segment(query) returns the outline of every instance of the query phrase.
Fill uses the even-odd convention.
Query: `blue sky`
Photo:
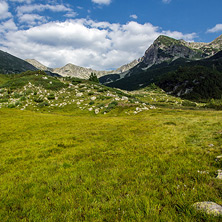
[[[216,0],[211,1],[207,0],[43,0],[0,0],[0,49],[8,52],[23,59],[29,58],[33,58],[50,67],[61,67],[68,63],[100,70],[104,70],[113,69],[137,59],[143,55],[145,51],[160,34],[164,34],[177,39],[184,39],[188,41],[203,42],[209,42],[222,34],[222,0]]]

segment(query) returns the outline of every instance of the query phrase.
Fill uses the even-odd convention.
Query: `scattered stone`
[[[222,216],[222,206],[219,205],[213,202],[210,202],[207,201],[203,202],[198,202],[194,204],[193,205],[194,208],[198,210],[206,213],[207,214],[215,216]]]
[[[76,96],[79,97],[83,96],[83,93],[77,93]]]
[[[222,159],[222,155],[218,156],[217,156],[215,160],[216,161],[218,161]]]
[[[214,147],[214,144],[210,144],[207,146],[211,147]]]
[[[218,170],[218,176],[215,178],[219,179],[222,179],[222,170]]]
[[[95,114],[98,114],[99,113],[99,109],[95,109]]]
[[[128,101],[128,97],[124,96],[123,95],[122,100],[124,100]]]
[[[96,100],[96,97],[94,96],[92,97],[91,98],[92,101]]]

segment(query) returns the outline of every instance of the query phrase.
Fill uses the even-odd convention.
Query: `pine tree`
[[[96,74],[95,73],[91,73],[91,74],[89,78],[89,82],[90,81],[94,82],[99,83],[99,81]]]

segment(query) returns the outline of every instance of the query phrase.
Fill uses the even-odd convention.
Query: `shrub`
[[[18,93],[14,93],[14,96],[12,97],[16,98],[20,98],[22,96]]]
[[[51,100],[55,99],[55,95],[51,93],[47,98],[50,100]]]
[[[43,99],[39,97],[35,97],[33,100],[37,103],[42,103],[43,101]]]
[[[90,101],[89,104],[90,105],[92,105],[96,103],[94,101]]]
[[[32,90],[30,89],[27,90],[23,93],[26,95],[30,95],[32,92]]]
[[[49,106],[49,103],[45,101],[40,103],[39,102],[38,106],[41,107]]]
[[[182,105],[185,106],[196,107],[196,103],[186,100],[184,100],[183,102],[182,100]]]
[[[115,108],[118,104],[118,102],[116,101],[112,101],[114,102],[111,102],[108,106],[104,111],[104,112],[108,112]]]
[[[15,108],[16,107],[15,104],[10,104],[9,103],[8,108]]]
[[[26,99],[25,95],[24,97],[23,95],[20,99],[20,101],[25,101]]]

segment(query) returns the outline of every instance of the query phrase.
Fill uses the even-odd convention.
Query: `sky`
[[[0,0],[0,49],[18,57],[24,59],[35,59],[47,66],[52,68],[61,67],[69,63],[98,70],[108,70],[115,69],[119,67],[143,56],[146,50],[159,35],[166,35],[178,39],[183,39],[187,41],[204,42],[210,42],[222,34],[222,0],[115,0],[4,0]]]

